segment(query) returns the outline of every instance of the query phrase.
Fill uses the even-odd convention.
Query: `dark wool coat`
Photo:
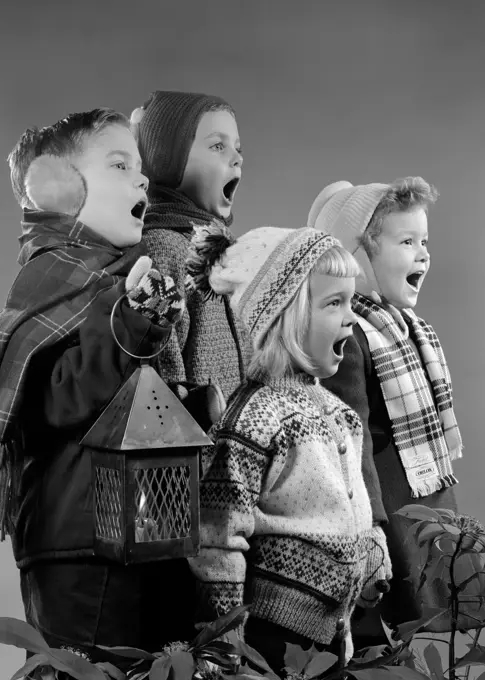
[[[384,598],[379,608],[382,618],[394,625],[421,617],[423,605],[435,607],[446,606],[447,589],[443,583],[425,587],[417,594],[419,579],[419,557],[414,541],[408,538],[409,521],[393,513],[405,505],[415,503],[434,508],[446,508],[457,511],[454,488],[449,488],[421,498],[413,498],[393,437],[391,424],[379,381],[372,361],[368,343],[364,332],[357,324],[354,328],[354,336],[349,339],[345,347],[344,358],[336,375],[323,381],[324,386],[337,395],[360,415],[364,428],[363,470],[373,508],[374,521],[381,522],[387,518],[387,523],[383,525],[387,538],[393,569],[393,577],[389,594]],[[375,619],[375,611],[369,615]]]

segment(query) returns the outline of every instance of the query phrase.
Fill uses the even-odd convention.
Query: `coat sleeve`
[[[26,391],[31,394],[27,401],[29,414],[36,414],[39,424],[59,429],[66,428],[76,428],[91,424],[140,362],[132,358],[117,345],[111,332],[110,319],[114,303],[125,291],[124,281],[111,288],[100,291],[90,306],[87,316],[77,333],[59,354],[59,344],[48,350],[39,353],[32,361]],[[154,325],[147,319],[130,308],[124,299],[115,312],[114,325],[116,336],[122,346],[132,353],[141,356],[154,353],[159,345],[166,337],[166,331]]]
[[[215,451],[208,453],[209,465],[204,465],[205,473],[200,486],[201,522],[201,550],[197,557],[188,560],[197,580],[198,600],[197,623],[212,621],[244,602],[244,586],[246,578],[246,554],[249,548],[248,542],[254,531],[254,510],[259,500],[263,486],[263,480],[270,465],[270,453],[251,439],[231,429],[217,432],[215,440]]]
[[[187,301],[186,293],[184,284],[186,275],[185,264],[188,252],[188,245],[187,240],[182,234],[166,229],[151,229],[143,236],[154,267],[164,274],[172,277],[179,292]],[[175,333],[172,333],[170,340],[165,349],[161,354],[158,360],[159,373],[164,380],[169,383],[180,383],[186,381],[185,365],[183,356],[190,330],[190,305],[186,304],[186,309],[181,319],[175,326]]]
[[[362,421],[363,433],[362,471],[371,503],[374,523],[387,522],[387,516],[383,504],[380,484],[374,460],[372,435],[369,424],[370,406],[367,390],[368,381],[370,373],[370,356],[366,358],[366,338],[360,327],[356,326],[354,330],[354,335],[349,338],[344,349],[344,357],[335,375],[322,381],[323,385],[337,396],[357,413]]]

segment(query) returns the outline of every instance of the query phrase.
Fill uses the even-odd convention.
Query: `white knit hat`
[[[230,295],[230,305],[249,330],[254,346],[258,347],[261,340],[274,322],[287,306],[320,257],[330,248],[341,245],[337,239],[311,228],[289,229],[267,226],[254,229],[246,233],[231,244],[230,233],[222,226],[215,223],[206,227],[195,227],[195,234],[191,243],[191,253],[187,262],[188,278],[187,284],[189,288],[207,289],[218,295]],[[216,253],[216,257],[211,256],[210,251]]]
[[[308,218],[308,226],[332,235],[340,240],[343,246],[352,253],[360,265],[365,277],[359,277],[356,281],[356,289],[360,294],[368,295],[373,291],[380,293],[379,286],[375,277],[372,265],[364,249],[360,244],[360,240],[372,217],[377,207],[389,189],[390,185],[377,183],[354,186],[350,183],[345,181],[339,181],[326,186],[315,200],[310,210]]]

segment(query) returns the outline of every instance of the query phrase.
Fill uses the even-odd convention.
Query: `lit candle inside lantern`
[[[146,542],[156,540],[158,540],[158,535],[157,526],[154,520],[147,516],[149,512],[146,496],[142,489],[138,508],[138,512],[135,521],[135,542]]]

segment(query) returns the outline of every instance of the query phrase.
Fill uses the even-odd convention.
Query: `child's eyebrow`
[[[347,295],[344,291],[340,290],[336,290],[333,292],[323,296],[320,298],[320,302],[326,302],[337,297],[339,298],[343,298]]]
[[[130,153],[126,151],[122,150],[113,150],[109,152],[108,152],[107,156],[108,160],[110,157],[117,156],[121,156],[126,160],[132,161],[132,157]],[[141,159],[137,159],[135,163],[135,167],[138,169],[141,169]]]
[[[213,137],[219,137],[222,139],[229,139],[230,136],[226,133],[218,131],[213,131],[206,136],[205,139],[209,139]],[[240,142],[239,138],[237,138],[235,143],[239,144]]]

